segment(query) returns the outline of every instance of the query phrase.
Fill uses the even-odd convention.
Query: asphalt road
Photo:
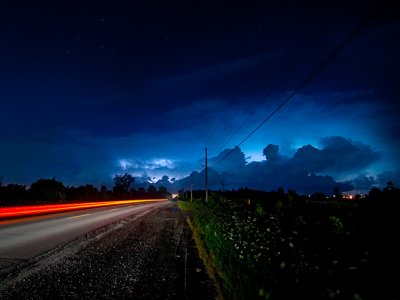
[[[113,223],[128,216],[135,215],[140,216],[149,212],[156,207],[162,205],[161,203],[152,203],[148,204],[125,205],[97,208],[47,215],[12,220],[0,221],[0,265],[10,259],[27,259],[49,250],[60,244],[71,241],[81,235]]]
[[[0,268],[0,299],[163,299],[214,299],[216,293],[213,283],[209,278],[199,257],[186,220],[186,215],[179,210],[175,202],[166,202],[146,204],[134,206],[106,208],[47,216],[39,219],[34,218],[13,224],[1,222],[0,227],[2,256]],[[13,248],[3,241],[4,237],[14,243]],[[21,249],[13,252],[14,247]],[[61,224],[62,232],[57,224]],[[25,252],[24,247],[30,248]],[[34,231],[42,234],[33,234]]]

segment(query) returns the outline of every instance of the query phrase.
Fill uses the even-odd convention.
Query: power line
[[[306,24],[308,28],[316,28],[316,30],[312,32],[308,39],[306,40],[307,35],[307,31],[303,30],[303,34],[297,37],[297,39],[290,47],[286,54],[280,58],[280,62],[275,69],[276,69],[276,73],[271,73],[267,80],[263,82],[268,85],[263,94],[254,100],[250,102],[242,119],[236,129],[233,129],[227,137],[223,138],[219,148],[223,149],[242,128],[246,123],[254,114],[261,104],[265,103],[269,96],[283,78],[293,67],[298,59],[309,46],[313,40],[317,37],[333,15],[332,11],[328,6],[324,6],[324,10],[328,10],[329,14],[318,24],[310,23]],[[292,24],[294,26],[290,32],[291,34],[295,28],[298,28],[298,24],[305,16],[306,11],[304,11],[300,18],[298,18],[296,22]],[[288,34],[285,39],[280,43],[285,45],[289,38]],[[258,81],[262,83],[262,78]],[[307,42],[303,43],[304,40]]]
[[[276,75],[275,77],[271,75],[267,82],[272,82],[264,96],[260,96],[259,100],[255,104],[252,109],[248,111],[248,115],[240,124],[236,129],[229,137],[222,147],[223,148],[227,145],[234,135],[238,133],[239,131],[254,114],[259,107],[266,101],[271,94],[273,90],[287,73],[294,65],[296,61],[310,45],[313,40],[318,36],[329,20],[332,15],[330,15],[321,23],[316,26],[317,30],[312,34],[310,38],[297,52],[294,57],[289,60],[291,53],[295,51],[296,45],[300,43],[305,37],[299,37],[298,42],[294,43],[285,59],[283,60],[281,66],[277,69],[281,70],[285,70]]]
[[[255,54],[252,56],[249,70],[254,69],[254,67],[259,59],[257,56],[263,52],[265,44],[266,44],[268,35],[266,33],[264,37],[256,48]],[[221,128],[223,126],[222,122],[222,118],[219,118],[215,130],[212,131],[212,135],[208,138],[207,145],[208,145],[214,140],[218,140],[218,136],[215,135],[220,131],[220,127],[222,131],[219,135],[220,135],[225,131],[224,128]],[[270,26],[266,27],[269,29],[269,35],[272,31],[272,29],[277,21],[278,17],[274,15]],[[229,115],[233,109],[233,105],[232,105],[228,103],[228,105],[229,105],[227,110],[225,110],[225,115],[229,117]],[[233,95],[235,95],[239,90],[239,85],[235,84],[234,89]]]
[[[276,109],[272,112],[254,129],[233,149],[230,151],[223,157],[215,163],[212,167],[218,164],[226,158],[235,151],[236,147],[238,147],[242,144],[248,139],[263,125],[269,120],[291,100],[294,96],[296,94],[306,85],[312,80],[313,80],[320,71],[341,51],[355,36],[361,29],[363,27],[367,24],[375,13],[373,12],[365,18],[360,23],[347,37],[328,57],[324,59],[304,81],[291,93],[285,99]]]
[[[226,136],[229,136],[228,143],[232,135],[233,135],[238,131],[236,130],[234,134],[229,133],[235,130],[236,125],[232,125],[226,128],[219,131],[219,127],[221,127],[223,118],[220,118],[218,125],[212,133],[212,138],[208,139],[210,143],[213,139],[215,141],[211,147],[216,149],[218,144],[223,144],[226,139]],[[289,38],[295,30],[295,29],[299,27],[299,23],[304,19],[309,19],[305,18],[305,14],[310,12],[309,10],[311,6],[307,5],[304,10],[303,14],[302,14],[296,19],[292,19],[294,20],[289,28],[288,34],[281,39],[279,48],[282,48],[284,44],[288,42]],[[240,115],[235,116],[234,119],[233,124],[237,123],[241,119],[240,123],[241,123],[253,106],[251,101],[245,109],[244,118],[241,118]],[[257,52],[255,57],[262,52],[265,43],[269,35],[265,35],[261,44]],[[254,89],[258,84],[263,82],[263,77],[259,76],[259,80],[250,82]],[[232,110],[233,106],[231,104],[228,109],[225,111],[224,115],[229,116]],[[271,33],[273,26],[276,22],[276,17],[270,27],[269,33]],[[265,74],[266,70],[264,67],[259,73],[261,75]],[[236,83],[235,88],[236,92],[234,94],[239,90],[239,85]],[[268,83],[272,77],[273,78],[272,72],[267,81]],[[246,83],[247,87],[251,89],[249,81]],[[286,58],[282,57],[281,61],[284,61]],[[256,64],[256,62],[253,63],[253,69]],[[219,137],[225,135],[224,139]],[[279,70],[279,66],[275,69]],[[298,40],[295,44],[299,43]],[[256,100],[253,101],[255,104]]]

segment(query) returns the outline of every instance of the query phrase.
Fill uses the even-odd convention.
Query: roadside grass
[[[279,200],[266,204],[261,202],[249,205],[242,201],[232,201],[213,194],[207,203],[199,199],[192,202],[178,201],[179,207],[191,213],[189,223],[193,231],[200,254],[211,277],[215,279],[220,290],[220,297],[227,299],[293,299],[297,298],[312,299],[364,299],[368,294],[368,289],[362,288],[364,279],[367,275],[363,274],[370,254],[370,249],[352,223],[353,213],[351,209],[344,210],[333,207],[317,207],[303,203],[295,205]]]
[[[223,284],[221,277],[215,267],[214,259],[207,250],[200,233],[196,226],[194,226],[190,218],[188,216],[187,221],[192,232],[194,240],[195,240],[196,246],[199,252],[199,255],[205,266],[207,272],[210,277],[215,283],[217,292],[216,299],[220,300],[224,299]]]

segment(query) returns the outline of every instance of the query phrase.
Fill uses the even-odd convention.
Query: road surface
[[[0,289],[0,299],[51,299],[55,298],[80,299],[214,299],[215,288],[205,272],[204,267],[199,259],[190,231],[185,221],[185,216],[177,207],[176,203],[170,201],[130,207],[108,208],[60,214],[13,224],[0,222],[1,241],[5,238],[12,242],[14,246],[1,242]],[[61,242],[56,245],[50,243]]]
[[[132,215],[139,217],[149,212],[156,207],[163,204],[159,203],[149,203],[151,204],[129,205],[125,205],[97,208],[47,215],[19,219],[0,221],[0,265],[5,264],[8,259],[27,259],[42,253],[55,247],[60,244],[72,241],[79,236],[105,226]]]

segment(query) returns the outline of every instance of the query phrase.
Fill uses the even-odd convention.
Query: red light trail
[[[123,200],[115,201],[93,202],[76,203],[66,204],[60,204],[38,205],[28,206],[6,207],[0,208],[0,219],[11,218],[23,216],[28,216],[42,214],[62,212],[82,209],[100,207],[117,205],[138,203],[167,201],[167,199],[142,199],[140,200]]]

